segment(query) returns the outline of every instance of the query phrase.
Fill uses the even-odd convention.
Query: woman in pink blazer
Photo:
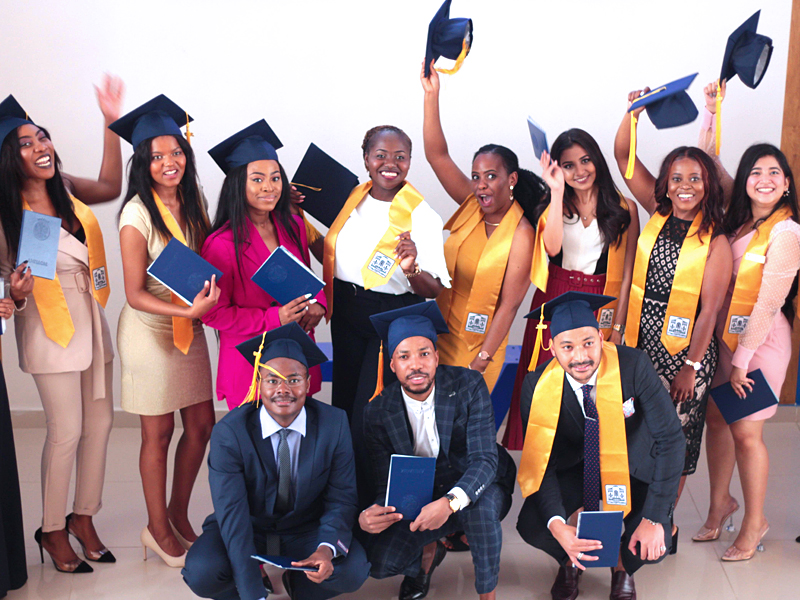
[[[212,232],[202,248],[201,255],[224,273],[218,285],[220,296],[217,305],[201,318],[205,324],[219,331],[220,346],[216,388],[218,400],[225,399],[231,409],[241,404],[247,393],[252,378],[252,365],[236,350],[236,345],[257,335],[293,321],[298,322],[313,339],[313,330],[325,313],[327,306],[323,290],[309,300],[302,296],[282,306],[250,278],[278,246],[283,246],[305,264],[309,266],[309,253],[305,228],[302,218],[291,214],[290,184],[274,150],[282,146],[265,121],[261,120],[212,148],[209,153],[226,174],[220,196]],[[321,389],[321,377],[319,367],[310,369],[312,395]]]

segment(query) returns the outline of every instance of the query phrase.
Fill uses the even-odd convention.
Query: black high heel
[[[51,559],[57,571],[65,573],[75,574],[82,573],[92,573],[93,571],[92,567],[85,562],[80,560],[78,565],[74,569],[62,568],[67,565],[60,566],[56,560],[51,554]],[[44,553],[42,541],[43,532],[41,527],[35,531],[34,538],[39,547],[41,562],[44,563]]]
[[[115,563],[116,559],[111,551],[104,547],[101,550],[97,551],[97,558],[93,558],[94,551],[88,551],[82,540],[72,531],[71,531],[69,526],[71,518],[75,515],[71,512],[66,518],[66,529],[69,535],[72,535],[79,543],[86,559],[94,562],[103,563]]]
[[[673,555],[677,554],[677,549],[679,533],[679,529],[677,526],[675,532],[672,536],[672,544],[670,550],[669,555]]]

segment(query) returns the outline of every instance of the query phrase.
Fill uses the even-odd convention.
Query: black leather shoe
[[[671,547],[668,555],[676,555],[677,553],[678,542],[679,534],[679,528],[676,527],[675,532],[672,537]]]
[[[624,571],[613,571],[612,576],[610,600],[636,600],[637,597],[635,587],[633,576],[629,575]]]
[[[262,573],[262,582],[268,594],[270,594],[274,593],[274,587],[269,577],[266,573]]]
[[[290,571],[287,570],[283,572],[282,578],[282,582],[284,586],[286,593],[290,600],[294,600],[294,594],[291,586],[290,577]]]
[[[399,600],[420,600],[426,597],[428,593],[431,579],[433,572],[443,560],[447,553],[447,550],[441,542],[437,541],[433,561],[428,573],[421,572],[415,577],[406,576],[402,581],[399,592]]]
[[[582,571],[576,567],[570,566],[568,567],[560,566],[557,576],[551,590],[551,595],[553,600],[575,600],[579,594],[578,585]]]

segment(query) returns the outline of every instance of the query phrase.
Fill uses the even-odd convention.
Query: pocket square
[[[634,400],[633,396],[631,398],[624,402],[622,406],[623,412],[625,418],[629,418],[631,416],[635,413]]]

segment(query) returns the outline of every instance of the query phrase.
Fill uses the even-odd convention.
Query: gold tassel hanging
[[[250,386],[247,394],[241,405],[243,405],[249,402],[254,402],[258,407],[260,399],[260,394],[258,393],[259,381],[260,378],[259,373],[259,365],[265,341],[266,331],[262,335],[261,342],[258,349],[254,354],[255,358],[254,365],[254,369]]]
[[[722,129],[721,112],[722,100],[723,100],[720,80],[717,81],[716,104],[716,112],[715,116],[716,122],[715,149],[715,153],[718,157],[720,153],[721,143],[721,127]]]
[[[378,374],[377,378],[376,387],[373,395],[368,402],[370,402],[379,395],[380,395],[382,391],[384,386],[383,375],[384,356],[383,351],[383,342],[381,342],[379,353],[378,362]]]
[[[537,367],[540,350],[540,348],[549,351],[552,347],[552,340],[545,349],[542,342],[543,336],[543,331],[548,328],[544,321],[544,310],[545,304],[543,303],[540,310],[540,316],[539,321],[536,326],[537,331],[536,336],[535,344],[531,360],[528,367],[528,372],[532,371]]]
[[[627,168],[624,177],[629,180],[633,177],[636,155],[636,147],[637,141],[636,137],[637,133],[637,125],[638,119],[632,112],[631,114],[630,147]]]
[[[195,135],[190,132],[189,121],[190,123],[188,112],[185,111],[186,117],[186,131],[185,136],[187,141],[191,146],[191,138]]]

